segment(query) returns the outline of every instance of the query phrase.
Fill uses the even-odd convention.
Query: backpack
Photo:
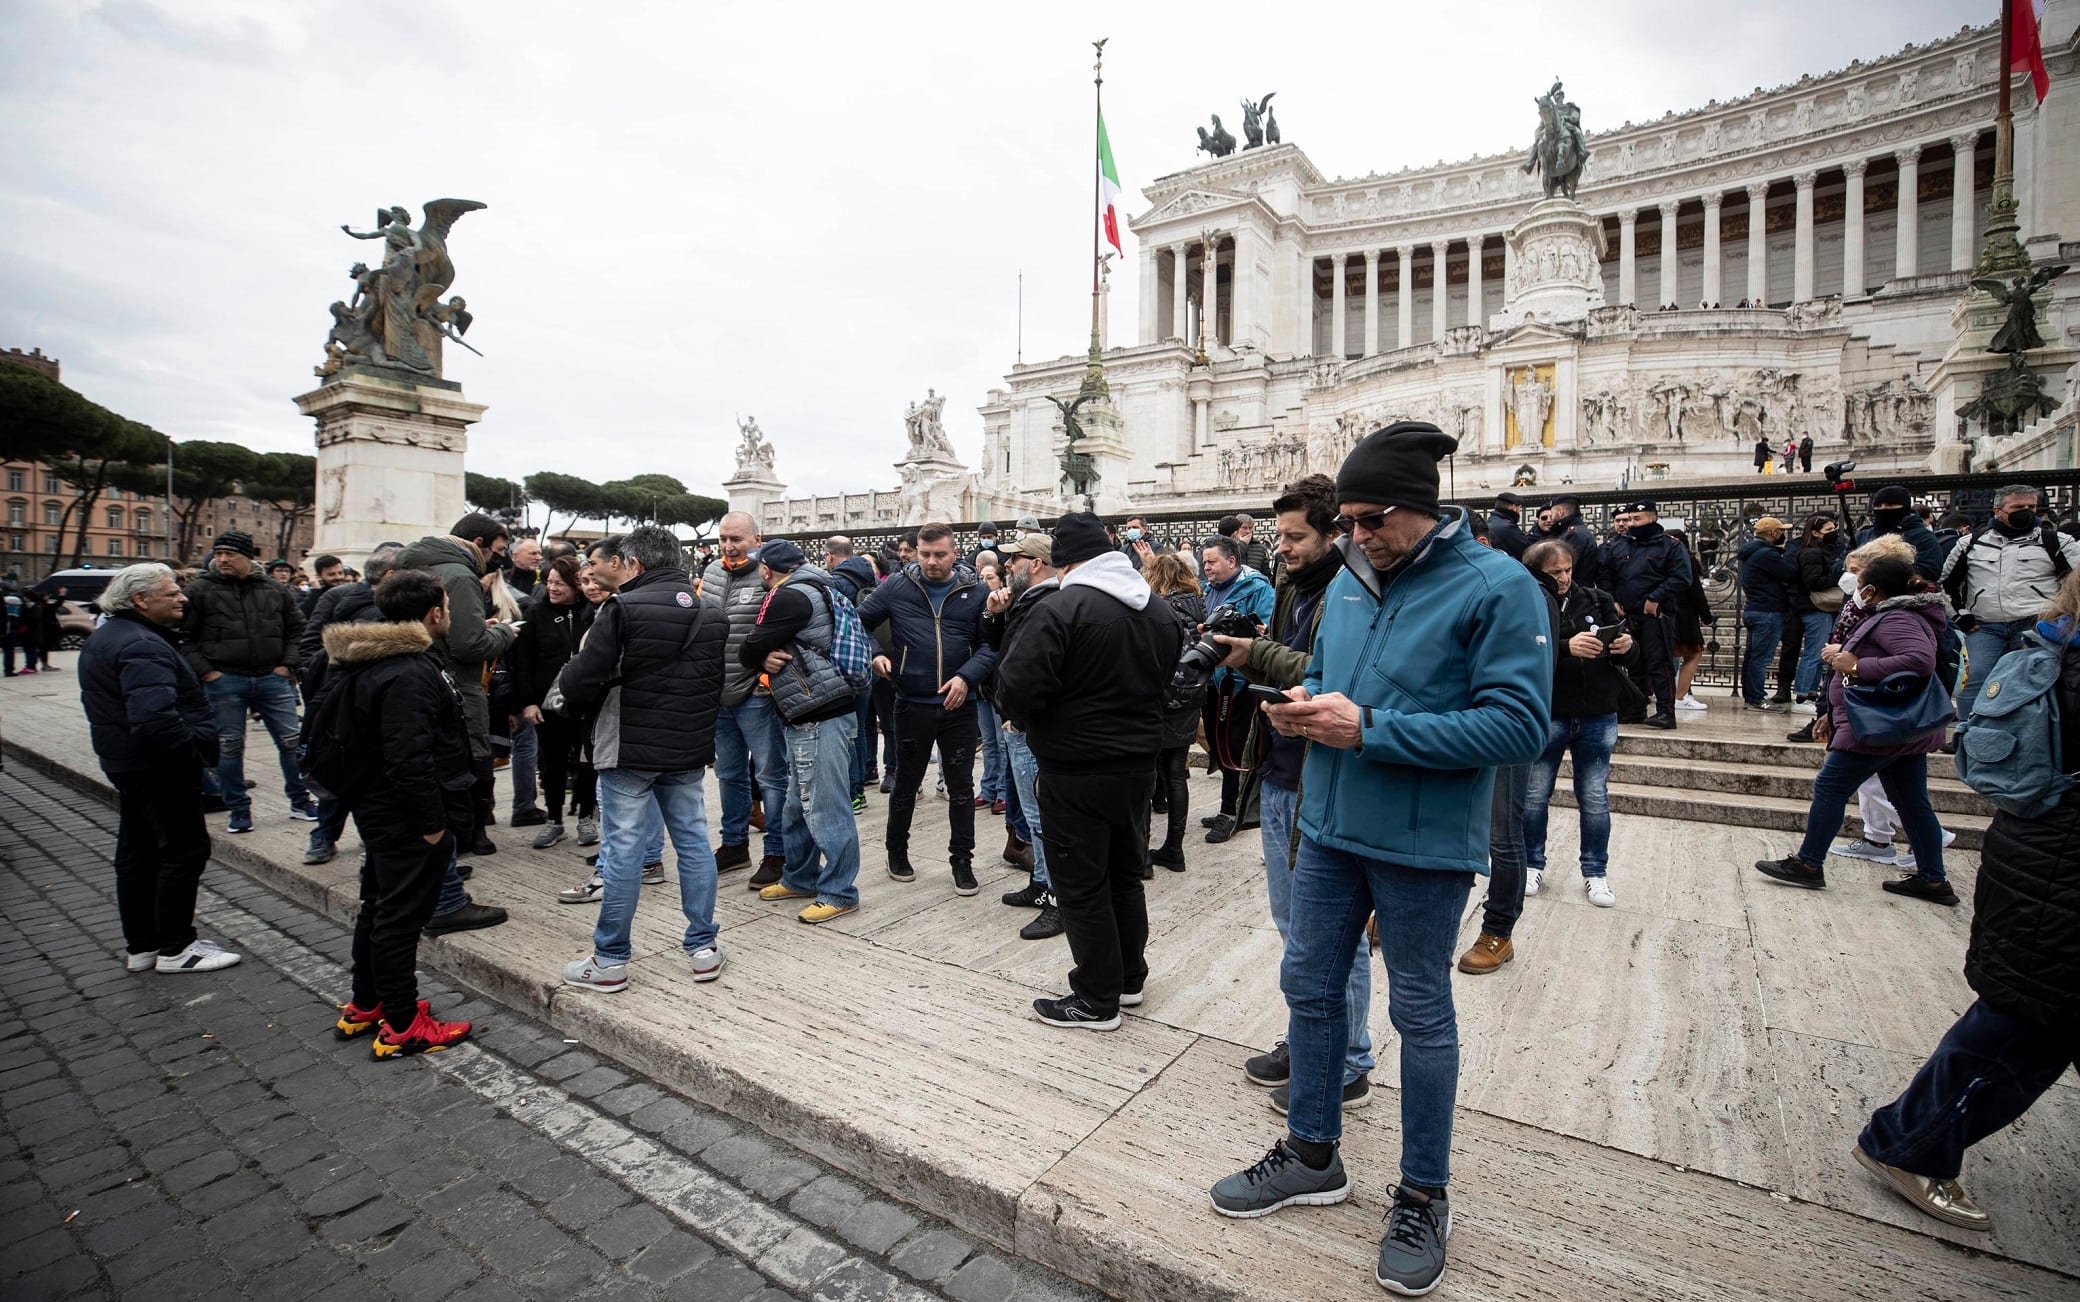
[[[1968,653],[1963,636],[1953,623],[1946,622],[1942,632],[1937,637],[1937,681],[1955,698],[1968,670]]]
[[[366,777],[351,761],[355,724],[353,701],[356,670],[339,669],[328,672],[325,688],[305,715],[299,739],[298,764],[306,783],[316,797],[345,803],[361,791]]]
[[[2064,652],[2032,631],[2023,633],[2024,646],[2003,656],[1990,673],[1971,716],[1957,726],[1955,764],[1959,778],[2002,810],[2020,818],[2038,818],[2055,809],[2075,783],[2074,776],[2063,771],[2058,692]]]
[[[873,681],[871,670],[874,645],[864,628],[853,602],[834,596],[832,584],[812,583],[823,595],[831,616],[833,633],[830,657],[836,669],[856,693],[869,690]]]
[[[1991,527],[1990,522],[1966,535],[1961,535],[1946,556],[1956,556],[1955,562],[1950,565],[1950,573],[1941,586],[1955,609],[1962,612],[1967,604],[1963,594],[1969,562],[1969,553]],[[2062,583],[2072,568],[2061,546],[2062,537],[2052,525],[2047,522],[2040,526],[2038,541],[2052,562],[2055,584]]]

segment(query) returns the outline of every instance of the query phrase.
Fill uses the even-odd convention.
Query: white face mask
[[[1853,605],[1860,605],[1858,598],[1861,585],[1856,575],[1845,570],[1838,580],[1838,586],[1848,601]]]

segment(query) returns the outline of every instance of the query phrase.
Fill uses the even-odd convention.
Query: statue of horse
[[[1523,169],[1526,173],[1539,169],[1545,198],[1552,199],[1557,192],[1573,199],[1590,152],[1581,128],[1578,107],[1565,100],[1560,81],[1556,81],[1548,94],[1534,99],[1540,110],[1540,124]]]

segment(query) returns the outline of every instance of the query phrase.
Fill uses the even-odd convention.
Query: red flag
[[[2009,0],[2009,12],[2011,59],[2010,73],[2027,70],[2030,75],[2036,101],[2041,104],[2048,94],[2049,79],[2040,44],[2037,18],[2032,0]]]

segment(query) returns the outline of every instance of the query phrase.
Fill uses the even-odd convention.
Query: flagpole
[[[1987,206],[1987,227],[1981,253],[1973,271],[1974,278],[2029,271],[2030,260],[2019,239],[2019,211],[2014,196],[2013,132],[2011,94],[2014,37],[2011,14],[2016,0],[2001,0],[1994,176]]]
[[[1103,176],[1102,153],[1102,67],[1103,51],[1109,37],[1092,42],[1097,56],[1094,65],[1094,141],[1090,164],[1093,169],[1093,193],[1092,222],[1093,226],[1091,302],[1092,312],[1090,358],[1093,372],[1099,367],[1100,350],[1099,325],[1100,303],[1100,252],[1102,241],[1102,193]]]

